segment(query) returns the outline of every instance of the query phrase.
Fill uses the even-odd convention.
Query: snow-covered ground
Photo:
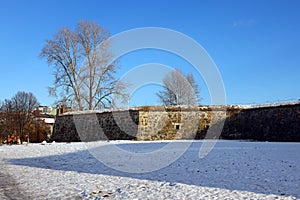
[[[194,141],[181,157],[173,163],[159,170],[145,173],[131,173],[118,171],[106,166],[93,156],[88,148],[94,148],[113,164],[123,165],[114,155],[112,144],[128,152],[146,152],[157,151],[168,143],[164,141],[157,142],[107,141],[88,143],[59,143],[43,145],[39,144],[0,146],[0,199],[300,199],[300,143],[241,142],[237,141],[218,141],[212,151],[205,157],[200,159],[198,155],[203,141]],[[151,157],[153,164],[163,161],[167,155],[162,149],[155,159]],[[174,148],[174,152],[181,149],[187,141],[176,141],[178,149]]]

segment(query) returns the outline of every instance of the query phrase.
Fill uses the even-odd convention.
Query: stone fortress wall
[[[57,116],[51,140],[59,142],[108,140],[162,140],[185,139],[223,139],[246,140],[269,141],[294,141],[300,142],[300,101],[295,103],[260,106],[215,106],[181,107],[144,106],[121,110],[111,110],[67,113]]]

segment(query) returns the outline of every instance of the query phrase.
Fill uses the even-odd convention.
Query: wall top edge
[[[256,104],[250,105],[213,105],[191,106],[144,106],[132,107],[113,109],[92,110],[78,111],[74,111],[65,113],[60,115],[61,116],[87,114],[98,114],[102,113],[121,112],[132,112],[137,111],[141,112],[154,111],[165,111],[170,112],[175,111],[173,112],[179,111],[177,112],[184,111],[223,111],[236,110],[257,109],[261,109],[277,107],[299,106],[300,106],[300,101],[296,101],[298,102],[278,103],[270,104],[254,105]]]

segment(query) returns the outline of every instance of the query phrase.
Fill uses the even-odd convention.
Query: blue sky
[[[134,28],[147,27],[163,27],[178,31],[192,38],[202,45],[217,65],[224,82],[228,104],[267,103],[277,101],[295,100],[300,98],[300,87],[299,83],[300,67],[300,0],[269,0],[221,1],[209,0],[205,1],[197,0],[176,1],[166,0],[136,1],[68,0],[34,1],[2,0],[0,10],[1,27],[0,32],[0,101],[11,97],[19,91],[33,92],[43,105],[50,105],[56,100],[48,95],[47,87],[52,85],[53,79],[53,69],[48,67],[46,62],[38,57],[46,39],[50,39],[61,27],[68,27],[73,29],[79,20],[88,20],[98,23],[109,30],[112,35]],[[138,65],[151,62],[160,63],[178,68],[187,73],[194,73],[192,66],[180,57],[164,52],[152,50],[130,53],[121,59],[121,68],[118,73],[118,77]],[[153,105],[158,104],[155,92],[159,86],[148,85],[137,90],[130,101],[130,105]],[[207,88],[201,76],[194,74],[201,87],[202,104],[210,104],[210,98]]]

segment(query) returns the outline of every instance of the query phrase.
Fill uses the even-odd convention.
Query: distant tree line
[[[0,105],[0,140],[5,141],[9,135],[11,138],[18,137],[22,141],[27,141],[28,139],[32,142],[39,142],[47,137],[45,136],[49,130],[47,128],[45,122],[39,119],[40,114],[38,110],[39,103],[36,97],[31,93],[23,92],[19,92],[10,99],[5,99]]]

